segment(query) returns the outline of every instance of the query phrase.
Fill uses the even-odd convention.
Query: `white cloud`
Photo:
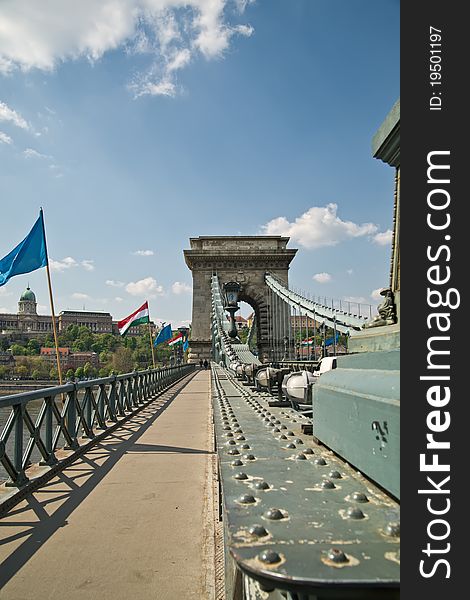
[[[30,127],[26,120],[17,112],[13,109],[12,109],[4,103],[0,101],[0,121],[9,122],[18,127],[23,129],[28,130]],[[2,29],[2,35],[0,38],[0,60],[1,62],[1,41],[7,33],[6,29]],[[0,62],[0,72],[2,63]],[[2,6],[2,10],[6,7]]]
[[[79,261],[71,257],[67,257],[58,261],[50,259],[50,266],[52,271],[61,272],[71,268],[75,268],[80,266],[84,268],[85,270],[90,271],[94,270],[93,260],[88,259]]]
[[[115,297],[114,299],[115,301],[120,303],[121,301],[122,303],[123,299],[122,297]]]
[[[317,282],[322,284],[325,283],[329,282],[333,279],[332,278],[331,274],[325,272],[319,273],[313,275],[312,279]]]
[[[72,298],[80,300],[83,300],[90,299],[90,296],[84,293],[82,293],[76,292],[71,294]]]
[[[173,294],[179,295],[184,294],[188,294],[192,292],[192,287],[188,284],[176,281],[172,285],[172,290]]]
[[[376,234],[377,226],[371,223],[357,224],[351,221],[344,221],[337,216],[337,204],[331,203],[324,207],[312,207],[291,223],[284,217],[278,217],[270,221],[262,227],[262,233],[269,235],[278,235],[289,236],[291,240],[309,249],[313,249],[325,246],[333,246],[345,240],[362,236]]]
[[[376,244],[384,246],[392,243],[392,237],[393,233],[392,230],[388,229],[387,231],[377,233],[373,238],[373,240]]]
[[[236,7],[240,15],[253,0],[82,0],[78,2],[64,2],[60,0],[44,0],[39,11],[36,0],[11,0],[2,4],[2,34],[0,38],[0,72],[8,73],[18,69],[25,71],[36,69],[51,71],[65,61],[85,58],[92,62],[97,61],[107,52],[121,48],[128,52],[141,54],[147,61],[147,67],[136,76],[129,86],[137,97],[146,94],[174,96],[177,90],[177,73],[200,55],[209,59],[221,57],[228,48],[233,37],[237,35],[246,36],[252,35],[253,29],[248,25],[230,26],[228,13]]]
[[[0,132],[0,143],[9,144],[13,143],[12,142],[12,138],[5,133],[1,131]]]
[[[154,298],[164,293],[162,286],[157,284],[157,282],[153,277],[148,277],[143,279],[136,282],[131,282],[126,285],[125,288],[128,293],[134,296],[143,296],[149,298]]]
[[[348,275],[352,275],[354,273],[353,269],[347,269],[347,271],[346,271]]]
[[[49,159],[51,158],[50,156],[43,154],[42,154],[35,150],[30,148],[28,148],[22,152],[26,159],[27,158]]]
[[[381,292],[383,288],[378,288],[374,290],[373,290],[370,295],[372,299],[376,301],[380,300],[381,301],[383,300],[383,296],[380,295],[380,291]]]
[[[63,271],[74,267],[78,267],[77,261],[71,257],[67,257],[59,261],[55,261],[57,260],[50,259],[50,267],[52,271],[63,272]]]
[[[113,287],[122,287],[125,285],[124,282],[111,280],[106,280],[106,285]]]
[[[132,253],[133,255],[142,256],[152,256],[154,255],[154,251],[150,250],[138,250]]]
[[[81,264],[85,270],[89,271],[93,271],[95,268],[93,263],[95,262],[92,260],[83,260],[82,259]]]

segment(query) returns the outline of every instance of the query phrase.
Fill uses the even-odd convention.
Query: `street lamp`
[[[238,301],[238,296],[241,289],[241,285],[237,282],[232,281],[224,284],[224,295],[225,305],[223,309],[230,313],[231,323],[230,329],[228,333],[229,337],[235,342],[238,336],[236,324],[235,319],[235,312],[239,310]]]

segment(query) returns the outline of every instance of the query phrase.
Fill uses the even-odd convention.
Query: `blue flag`
[[[183,347],[182,348],[184,353],[188,348],[189,346],[189,341],[187,338],[183,343]]]
[[[0,286],[6,284],[9,279],[14,276],[31,272],[47,265],[47,256],[43,218],[43,214],[41,209],[40,215],[29,233],[23,241],[19,244],[8,254],[4,258],[0,259]]]
[[[156,347],[156,346],[169,340],[172,338],[172,333],[171,324],[168,324],[160,330],[154,342],[154,346]]]

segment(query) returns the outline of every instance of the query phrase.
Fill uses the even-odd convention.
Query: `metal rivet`
[[[232,445],[230,446],[236,445],[236,441],[232,439],[231,439],[227,441],[226,444],[227,445]]]
[[[347,516],[352,519],[361,519],[365,518],[365,516],[363,512],[358,508],[352,507],[347,510]]]
[[[295,435],[293,431],[288,431],[287,434],[289,436],[293,436]]]
[[[286,448],[291,449],[295,449],[296,447],[297,446],[293,443],[290,443],[286,445]]]
[[[272,550],[266,550],[262,552],[261,552],[258,557],[260,561],[265,563],[268,564],[273,564],[277,563],[281,561],[279,554]]]
[[[323,466],[327,464],[325,460],[324,459],[320,457],[321,458],[317,458],[314,460],[314,464],[318,465]]]
[[[286,440],[287,438],[287,436],[283,434],[279,437],[279,440]]]
[[[268,533],[266,529],[261,525],[253,525],[253,526],[249,528],[249,533],[254,536],[259,537],[264,537],[268,535]]]
[[[297,460],[307,460],[307,459],[304,453],[300,453],[295,456],[296,461]]]
[[[230,426],[224,426],[223,429],[224,431],[228,431],[232,429],[231,428]]]
[[[240,448],[245,449],[250,449],[250,445],[246,443],[240,446],[242,447]]]
[[[333,482],[327,479],[322,482],[321,487],[324,489],[335,489],[336,486],[335,486]]]
[[[252,454],[246,454],[242,457],[246,460],[255,460],[255,456]]]
[[[334,470],[329,473],[329,477],[333,479],[341,479],[342,477],[340,473],[338,471]]]
[[[398,522],[389,522],[386,527],[385,530],[386,535],[390,536],[391,537],[399,537],[400,535],[400,523]]]
[[[232,448],[227,451],[227,454],[232,455],[239,455],[240,453],[238,449],[236,448]]]
[[[271,421],[267,418],[264,418],[264,422],[268,423],[269,422]]]
[[[335,563],[345,563],[350,561],[342,550],[335,548],[331,548],[327,553],[327,559]]]
[[[298,438],[297,438],[293,441],[297,444],[302,444],[304,443],[302,439]]]
[[[258,481],[252,486],[256,489],[260,490],[264,490],[269,489],[269,485],[264,481]]]
[[[243,472],[239,472],[233,476],[234,478],[235,479],[240,480],[244,480],[248,479],[248,475],[247,474]]]
[[[288,429],[287,428],[287,426],[283,425],[281,425],[281,429],[284,430]]]
[[[315,453],[314,452],[312,448],[305,448],[302,452],[305,454],[311,455]]]
[[[231,432],[228,433],[227,434],[226,432],[225,437],[230,438],[234,436],[235,435]]]
[[[255,497],[249,494],[243,494],[238,500],[239,503],[244,504],[252,504],[256,502],[256,501]]]
[[[236,439],[239,441],[242,441],[246,439],[243,435],[238,435]]]
[[[238,433],[243,433],[242,429],[240,428],[238,428],[234,430],[234,433],[240,434]]]
[[[279,509],[275,508],[270,509],[264,513],[264,517],[271,520],[279,520],[284,518],[284,514]]]
[[[356,492],[351,495],[353,500],[359,503],[365,503],[369,501],[367,497],[364,493]]]
[[[239,459],[237,459],[231,462],[231,466],[235,467],[238,466],[243,466],[244,463]]]
[[[273,429],[273,433],[280,433],[280,429],[276,427],[277,428]]]

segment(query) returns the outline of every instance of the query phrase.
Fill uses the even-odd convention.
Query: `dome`
[[[36,297],[33,291],[28,287],[27,288],[22,294],[20,298],[20,301],[27,301],[36,302]]]

